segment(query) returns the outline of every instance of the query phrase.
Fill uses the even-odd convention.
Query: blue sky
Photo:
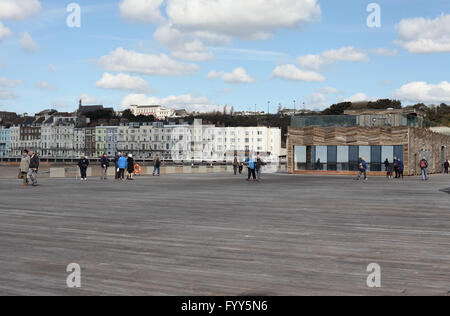
[[[450,101],[449,64],[450,42],[450,3],[446,0],[377,0],[381,10],[381,28],[367,27],[367,5],[373,1],[347,0],[279,0],[276,6],[270,0],[254,0],[245,5],[239,0],[211,0],[207,8],[201,0],[165,0],[77,1],[81,8],[81,28],[69,28],[66,24],[68,1],[52,0],[0,0],[0,6],[15,2],[18,10],[0,12],[0,110],[33,113],[46,108],[55,108],[62,111],[73,111],[81,97],[87,103],[97,103],[121,109],[132,103],[160,103],[168,107],[206,110],[225,105],[234,106],[235,110],[253,110],[256,103],[258,110],[267,111],[267,102],[271,101],[272,113],[280,105],[292,108],[294,99],[298,107],[321,109],[339,101],[385,98],[399,98],[406,104],[421,102],[432,104]],[[229,5],[229,13],[222,5]]]

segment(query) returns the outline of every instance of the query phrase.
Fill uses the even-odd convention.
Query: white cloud
[[[450,14],[445,15],[443,14],[435,19],[425,18],[421,17],[401,20],[397,27],[399,38],[394,42],[412,53],[446,53],[450,52]]]
[[[316,0],[254,0],[250,1],[234,0],[168,0],[166,14],[176,28],[191,31],[207,32],[213,34],[230,37],[242,38],[256,40],[265,40],[271,37],[276,30],[286,28],[296,28],[310,22],[318,21],[321,17],[321,9]]]
[[[51,84],[47,82],[42,81],[35,84],[36,88],[43,90],[55,91],[59,89],[56,85]]]
[[[371,53],[377,55],[391,57],[397,56],[398,52],[396,49],[392,50],[385,48],[375,48],[370,50]]]
[[[316,55],[312,54],[299,57],[298,60],[299,65],[305,68],[317,70],[320,70],[326,67],[337,63],[341,61],[362,62],[366,62],[370,60],[369,56],[365,50],[360,49],[351,46],[347,47],[342,47],[338,49],[334,50],[329,50],[325,51],[321,54]]]
[[[14,88],[22,84],[24,82],[21,80],[10,80],[4,77],[0,78],[0,87],[3,88]]]
[[[3,19],[8,19],[18,21],[31,17],[37,14],[42,10],[42,6],[38,0],[0,0],[0,19],[5,20]]]
[[[306,104],[310,109],[321,109],[319,110],[326,108],[328,105],[328,99],[325,94],[318,92],[313,92],[313,93],[309,95],[305,98]]]
[[[53,64],[49,64],[49,67],[48,68],[50,72],[56,72],[56,68]]]
[[[438,84],[430,84],[426,82],[411,82],[404,85],[397,90],[393,92],[392,96],[396,98],[401,100],[414,102],[433,103],[450,102],[450,82],[444,81]]]
[[[163,98],[159,98],[152,96],[148,96],[144,94],[130,94],[123,99],[121,103],[122,108],[125,109],[132,105],[161,105],[173,109],[179,109],[184,108],[190,111],[197,111],[206,112],[216,110],[220,110],[220,107],[211,103],[209,99],[203,96],[193,96],[189,94],[182,95],[178,96],[170,96]]]
[[[11,91],[8,90],[1,87],[0,88],[0,100],[6,100],[13,99],[17,98],[17,95]]]
[[[298,68],[292,64],[282,65],[276,67],[272,74],[272,78],[280,78],[288,80],[298,81],[313,82],[322,82],[327,79],[321,74],[313,71],[308,71],[302,70]]]
[[[126,72],[149,75],[160,76],[180,76],[194,73],[200,69],[197,65],[189,63],[181,63],[174,60],[164,54],[155,55],[153,54],[145,54],[126,50],[120,47],[108,54],[110,55],[103,56],[98,60],[98,64],[103,68],[109,71]]]
[[[206,50],[202,42],[198,40],[193,40],[195,41],[185,43],[171,52],[172,56],[176,58],[191,61],[209,61],[214,59],[214,55],[210,52]]]
[[[371,101],[375,101],[379,98],[373,97],[369,97],[364,93],[357,93],[344,100],[346,102],[354,102]]]
[[[158,23],[164,20],[160,10],[161,5],[163,4],[164,0],[124,0],[120,5],[120,9],[121,15],[124,19],[132,21],[137,22]]]
[[[1,21],[0,22],[0,42],[5,38],[10,36],[12,35],[12,31],[10,29],[3,25]]]
[[[25,53],[31,53],[37,50],[38,48],[38,46],[34,41],[31,36],[28,32],[24,32],[22,35],[20,42],[23,49]]]
[[[81,99],[83,104],[93,104],[97,103],[97,99],[96,98],[89,95],[85,93],[81,95],[78,99]]]
[[[336,88],[328,86],[315,90],[319,93],[324,94],[342,94],[342,91]]]
[[[214,70],[210,71],[207,75],[208,79],[213,79],[220,78],[226,83],[232,84],[247,83],[252,83],[256,81],[257,80],[248,75],[245,69],[241,67],[239,67],[235,69],[230,73],[222,72],[218,72]]]
[[[158,43],[167,47],[171,53],[173,57],[180,59],[191,61],[208,61],[214,59],[212,52],[206,50],[202,41],[195,39],[195,35],[175,29],[171,23],[168,23],[159,27],[154,34],[154,38]]]
[[[122,73],[115,75],[108,73],[104,73],[100,81],[96,82],[96,88],[118,90],[136,92],[148,92],[153,91],[147,81],[142,78],[138,76],[132,76]]]

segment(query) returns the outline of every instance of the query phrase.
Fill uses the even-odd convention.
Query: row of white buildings
[[[105,152],[110,158],[120,152],[133,154],[137,159],[153,159],[157,153],[162,159],[189,161],[232,161],[236,153],[241,157],[248,153],[253,154],[259,153],[277,158],[281,155],[281,132],[280,128],[256,127],[217,127],[213,125],[204,125],[201,120],[196,120],[190,124],[186,123],[166,125],[162,122],[142,123],[123,123],[119,126],[82,126],[76,114],[57,113],[55,114],[24,118],[9,128],[0,127],[0,157],[19,157],[24,149],[32,149],[39,153],[42,158],[77,158],[84,155],[90,158],[98,158]]]

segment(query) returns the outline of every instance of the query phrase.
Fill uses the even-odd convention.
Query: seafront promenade
[[[292,176],[284,173],[266,174],[262,183],[247,183],[241,175],[236,177],[229,173],[208,174],[166,174],[161,177],[140,177],[133,181],[119,182],[112,180],[102,182],[95,177],[84,183],[73,178],[41,179],[38,187],[20,187],[18,180],[0,179],[0,295],[262,295],[448,295],[450,290],[450,243],[449,178],[439,175],[424,183],[415,177],[389,181],[381,177],[359,182],[345,176]],[[81,289],[68,289],[66,268],[71,262],[81,266]],[[381,266],[381,288],[368,288],[366,267],[373,262]]]

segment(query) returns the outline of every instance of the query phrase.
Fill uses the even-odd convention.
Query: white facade
[[[147,116],[153,115],[155,118],[160,119],[164,119],[170,117],[174,117],[177,113],[173,110],[164,108],[164,107],[156,105],[144,105],[140,106],[136,105],[132,105],[130,108],[133,114],[136,116],[142,115]]]

